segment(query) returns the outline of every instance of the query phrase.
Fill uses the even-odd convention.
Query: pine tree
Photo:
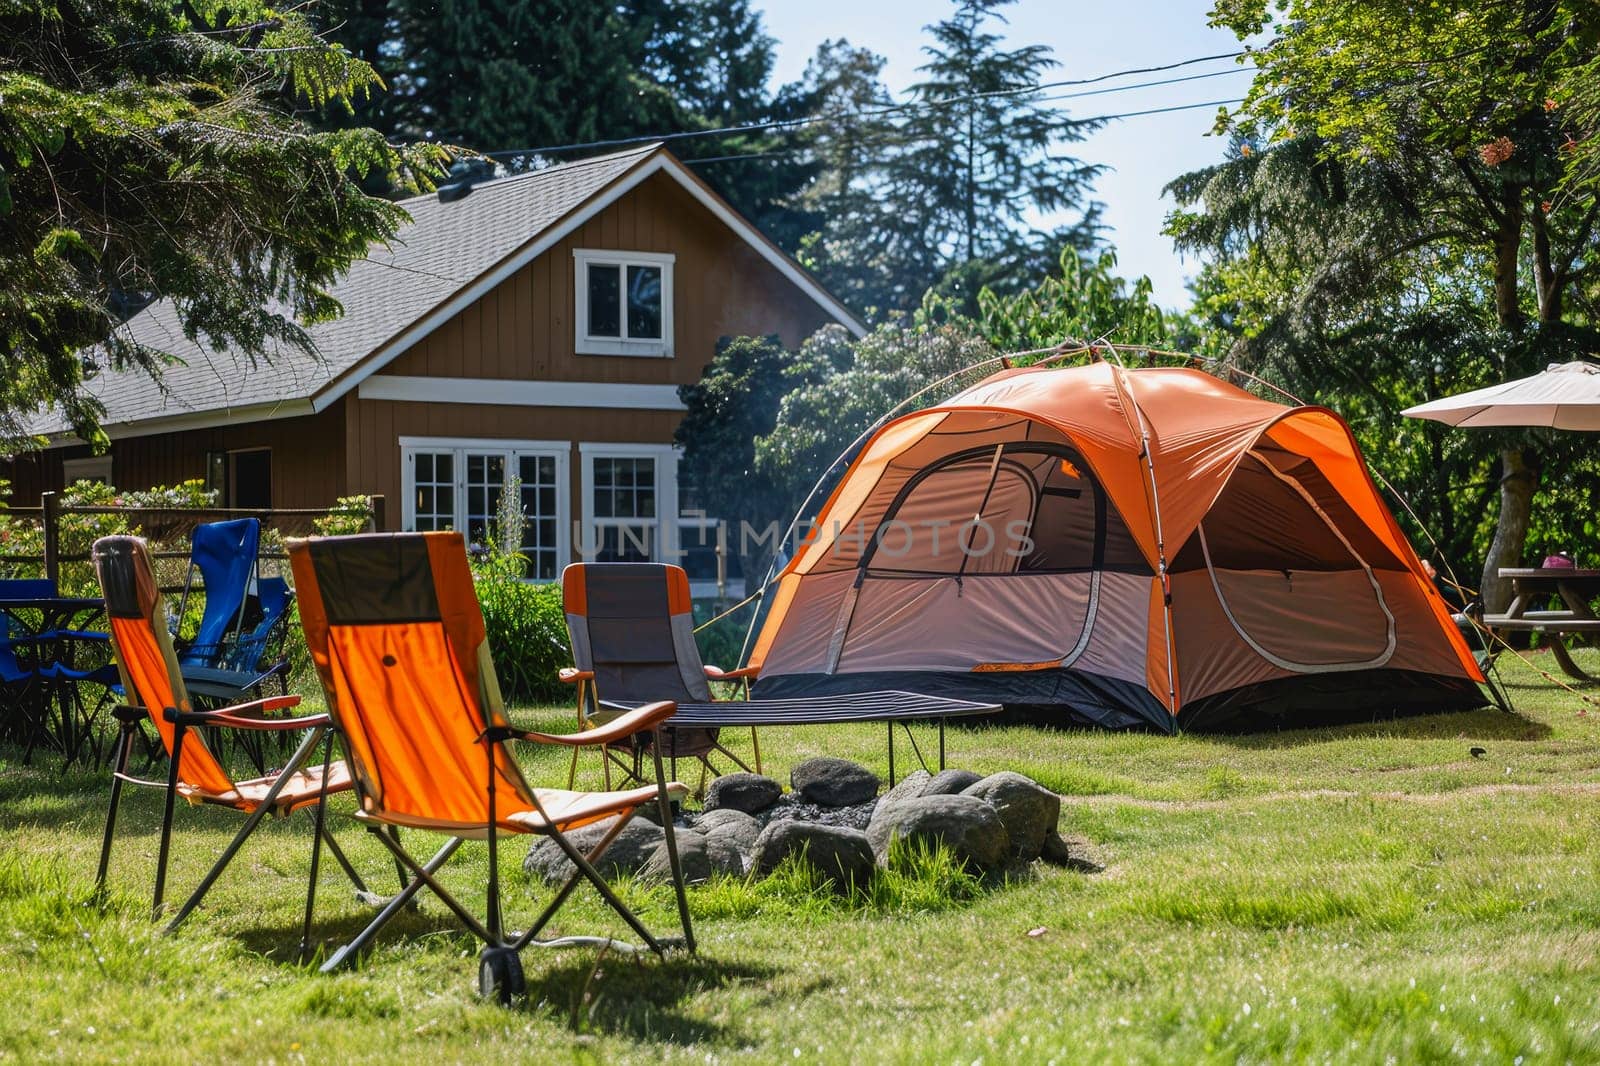
[[[16,444],[26,415],[42,407],[58,407],[83,439],[103,443],[95,400],[79,386],[99,366],[140,366],[158,376],[161,356],[134,343],[114,328],[129,311],[156,298],[171,299],[188,333],[263,360],[278,345],[310,346],[302,325],[340,312],[328,286],[375,241],[393,236],[404,217],[395,206],[364,196],[350,176],[428,165],[428,153],[397,153],[373,130],[316,131],[293,114],[286,100],[313,110],[360,96],[374,84],[372,70],[318,36],[301,11],[236,0],[226,8],[148,0],[19,0],[0,10],[0,436]]]
[[[586,0],[395,0],[401,52],[391,87],[397,98],[394,132],[400,136],[457,144],[485,152],[535,148],[626,135],[639,129],[651,115],[654,92],[638,72],[639,40],[609,6]]]
[[[885,283],[900,273],[895,266],[895,249],[882,238],[892,230],[893,206],[882,197],[885,155],[896,147],[893,101],[882,79],[885,58],[841,39],[822,42],[799,83],[787,87],[779,103],[794,114],[814,117],[793,139],[806,150],[814,164],[814,173],[792,203],[814,221],[814,226],[799,242],[798,257],[848,305],[861,310],[903,304]]]
[[[900,283],[901,303],[915,288],[918,274],[927,282],[940,281],[974,311],[977,290],[985,285],[1009,291],[1049,274],[1064,247],[1088,250],[1096,243],[1098,209],[1086,202],[1098,168],[1061,153],[1061,145],[1080,140],[1098,124],[1073,120],[1037,89],[1045,73],[1059,65],[1048,48],[1039,44],[1008,50],[992,23],[1005,21],[999,10],[1014,0],[958,0],[954,16],[927,28],[934,41],[925,47],[924,79],[912,87],[910,104],[900,128],[904,146],[888,155],[886,191],[900,221],[897,236],[911,256],[905,265],[912,275]],[[1078,211],[1078,219],[1051,230],[1037,228],[1042,215]]]

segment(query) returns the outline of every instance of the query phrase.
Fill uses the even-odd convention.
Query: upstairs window
[[[668,254],[590,250],[575,250],[576,342],[577,354],[658,357],[672,357],[672,277],[674,256]]]

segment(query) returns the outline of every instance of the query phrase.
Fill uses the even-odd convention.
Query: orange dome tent
[[[1269,403],[1198,370],[1166,368],[1127,369],[1101,362],[1065,369],[1004,370],[943,404],[890,421],[868,441],[817,518],[814,531],[781,574],[749,664],[760,667],[760,698],[891,688],[990,700],[1118,727],[1146,724],[1167,730],[1268,718],[1299,726],[1359,714],[1481,706],[1481,674],[1442,600],[1376,490],[1346,424],[1328,409]]]

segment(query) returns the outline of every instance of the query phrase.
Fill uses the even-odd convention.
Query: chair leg
[[[96,895],[103,893],[108,872],[117,814],[126,771],[134,739],[132,729],[124,725],[119,738],[119,754],[114,773],[112,789],[96,878]]]
[[[331,973],[345,966],[350,965],[391,919],[409,904],[426,884],[419,877],[403,883],[401,891],[388,902],[368,926],[351,941],[334,952],[319,970],[324,973]],[[445,844],[422,868],[432,873],[444,864],[463,843],[462,838],[449,838]],[[395,847],[381,829],[374,828],[375,835],[388,846]]]
[[[313,815],[313,843],[303,926],[297,960],[303,962],[309,950],[322,839],[325,835],[325,817],[327,794],[326,787],[331,760],[333,738],[330,731],[325,741],[325,753],[321,780],[324,786],[320,791]]]
[[[259,805],[250,813],[244,824],[193,893],[162,931],[169,934],[175,931],[200,902],[234,857],[239,849],[265,816],[275,810],[277,797],[293,775],[298,771],[324,734],[325,729],[320,727],[312,730],[286,766],[278,775]],[[177,745],[175,741],[174,750],[174,766],[176,761]]]
[[[755,767],[755,773],[762,774],[761,752],[760,751],[758,733],[756,727],[751,727],[751,737],[753,749],[753,755]]]
[[[658,956],[664,954],[664,948],[625,904],[587,858],[560,832],[553,832],[550,837],[579,871],[596,889],[605,901]],[[669,859],[676,872],[677,864],[675,845],[669,828],[666,833],[669,846]],[[675,878],[681,886],[681,877],[675,872]]]
[[[173,744],[171,752],[165,804],[152,906],[152,921],[160,918],[162,908],[171,832],[180,766],[181,753],[185,727],[180,724],[175,726]]]
[[[668,795],[659,750],[659,732],[658,743],[654,745],[658,808],[662,822],[680,918],[685,937],[686,947],[692,954],[695,950],[695,942],[689,913],[681,864],[677,850],[671,805]]]
[[[354,886],[359,895],[368,895],[369,891],[359,873],[355,869],[331,833],[324,824],[321,830],[324,842],[335,859]]]
[[[488,944],[499,946],[495,936],[449,893],[434,877],[434,870],[418,863],[395,842],[380,834],[380,840],[384,840],[412,874],[413,883],[426,885],[463,923],[472,933]]]
[[[530,943],[553,917],[583,878],[583,871],[576,867],[546,907],[528,929],[518,937],[512,946],[518,950]],[[636,812],[629,812],[626,816],[619,818],[596,845],[591,849],[586,857],[592,866],[632,820]]]

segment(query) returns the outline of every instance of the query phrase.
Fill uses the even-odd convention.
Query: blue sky
[[[1206,135],[1214,119],[1215,107],[1114,121],[1073,149],[1082,160],[1108,166],[1096,189],[1125,276],[1150,275],[1159,301],[1167,306],[1187,306],[1186,279],[1196,271],[1195,261],[1183,261],[1160,231],[1172,203],[1160,190],[1173,176],[1220,160],[1223,140]],[[1209,0],[1121,0],[1091,3],[1080,0],[1022,0],[1005,9],[1008,45],[1046,44],[1062,64],[1052,78],[1079,78],[1236,50],[1238,46],[1231,33],[1206,27]],[[895,92],[916,81],[925,26],[944,17],[954,6],[947,0],[758,0],[769,33],[778,40],[775,82],[795,81],[822,40],[841,37],[886,57],[885,80]],[[1085,116],[1238,98],[1249,83],[1249,73],[1239,72],[1202,80],[1063,101],[1075,114]],[[1237,70],[1230,60],[1162,74],[1128,78],[1111,85],[1217,70]]]

